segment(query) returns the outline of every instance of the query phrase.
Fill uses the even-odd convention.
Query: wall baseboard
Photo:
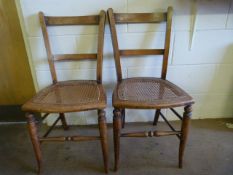
[[[0,105],[0,122],[24,122],[26,121],[25,114],[21,109],[21,105]]]

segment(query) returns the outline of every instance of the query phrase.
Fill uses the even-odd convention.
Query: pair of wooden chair
[[[105,113],[106,103],[106,97],[102,82],[102,70],[105,22],[106,16],[105,11],[101,11],[99,15],[88,16],[60,17],[45,16],[41,11],[39,14],[40,22],[42,29],[45,47],[47,52],[48,60],[53,82],[51,85],[37,93],[34,97],[23,105],[22,108],[26,112],[30,137],[33,145],[38,165],[38,172],[41,171],[42,158],[40,145],[44,142],[49,141],[76,141],[101,140],[105,171],[108,172],[108,156],[107,129]],[[182,162],[185,145],[187,138],[189,125],[189,121],[191,116],[191,106],[194,102],[190,96],[180,88],[166,80],[170,40],[173,8],[169,7],[167,13],[114,13],[112,9],[108,9],[108,15],[114,51],[114,55],[117,74],[117,84],[114,90],[112,99],[114,110],[113,122],[115,159],[115,170],[117,170],[119,165],[120,143],[120,137],[147,137],[172,135],[176,135],[180,139],[179,158],[179,167],[182,167]],[[98,25],[98,46],[97,53],[89,54],[72,54],[54,55],[52,54],[47,30],[47,26],[56,26],[59,25]],[[116,24],[131,23],[159,23],[166,22],[166,30],[165,45],[164,49],[120,50],[118,46]],[[47,137],[59,120],[66,131],[68,128],[64,113],[73,112],[86,111],[87,110],[97,110],[100,136],[73,136]],[[120,56],[136,56],[138,55],[163,55],[163,62],[161,78],[144,77],[122,78]],[[155,109],[154,125],[156,125],[160,115],[173,131],[156,131],[129,133],[121,133],[121,129],[125,126],[125,109]],[[67,61],[77,61],[83,59],[97,60],[96,80],[57,81],[57,79],[54,62]],[[59,113],[58,117],[54,123],[42,137],[38,137],[37,124],[34,114],[36,112],[43,113],[42,122],[51,113]],[[165,108],[170,108],[182,121],[182,126],[180,131],[176,131],[160,111]],[[172,107],[185,106],[182,118]]]

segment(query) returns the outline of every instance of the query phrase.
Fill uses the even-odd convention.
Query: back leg
[[[125,126],[125,109],[123,109],[121,110],[122,124],[122,128],[126,127]]]
[[[67,124],[64,113],[60,113],[59,116],[60,114],[60,119],[64,130],[68,130],[69,128],[69,126]]]
[[[160,109],[157,109],[155,113],[153,125],[157,125],[157,124],[159,117],[160,113]]]

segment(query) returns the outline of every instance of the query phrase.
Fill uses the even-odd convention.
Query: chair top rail
[[[165,13],[114,13],[115,22],[119,24],[130,23],[158,23],[163,22],[167,20],[167,14]]]
[[[65,16],[44,16],[46,25],[49,26],[56,26],[73,25],[98,25],[99,23],[99,15],[94,15],[90,16]]]

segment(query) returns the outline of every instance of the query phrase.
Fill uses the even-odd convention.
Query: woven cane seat
[[[22,109],[25,111],[44,112],[72,112],[85,110],[96,109],[102,109],[106,107],[106,98],[104,90],[102,85],[93,80],[81,80],[77,81],[67,81],[59,82],[55,84],[51,85],[37,93],[37,95],[23,105]]]
[[[156,109],[181,106],[188,104],[193,103],[193,99],[183,90],[169,81],[157,78],[141,77],[143,78],[132,78],[124,79],[119,83],[117,85],[114,91],[113,96],[113,106],[117,108],[130,108],[151,109]]]

